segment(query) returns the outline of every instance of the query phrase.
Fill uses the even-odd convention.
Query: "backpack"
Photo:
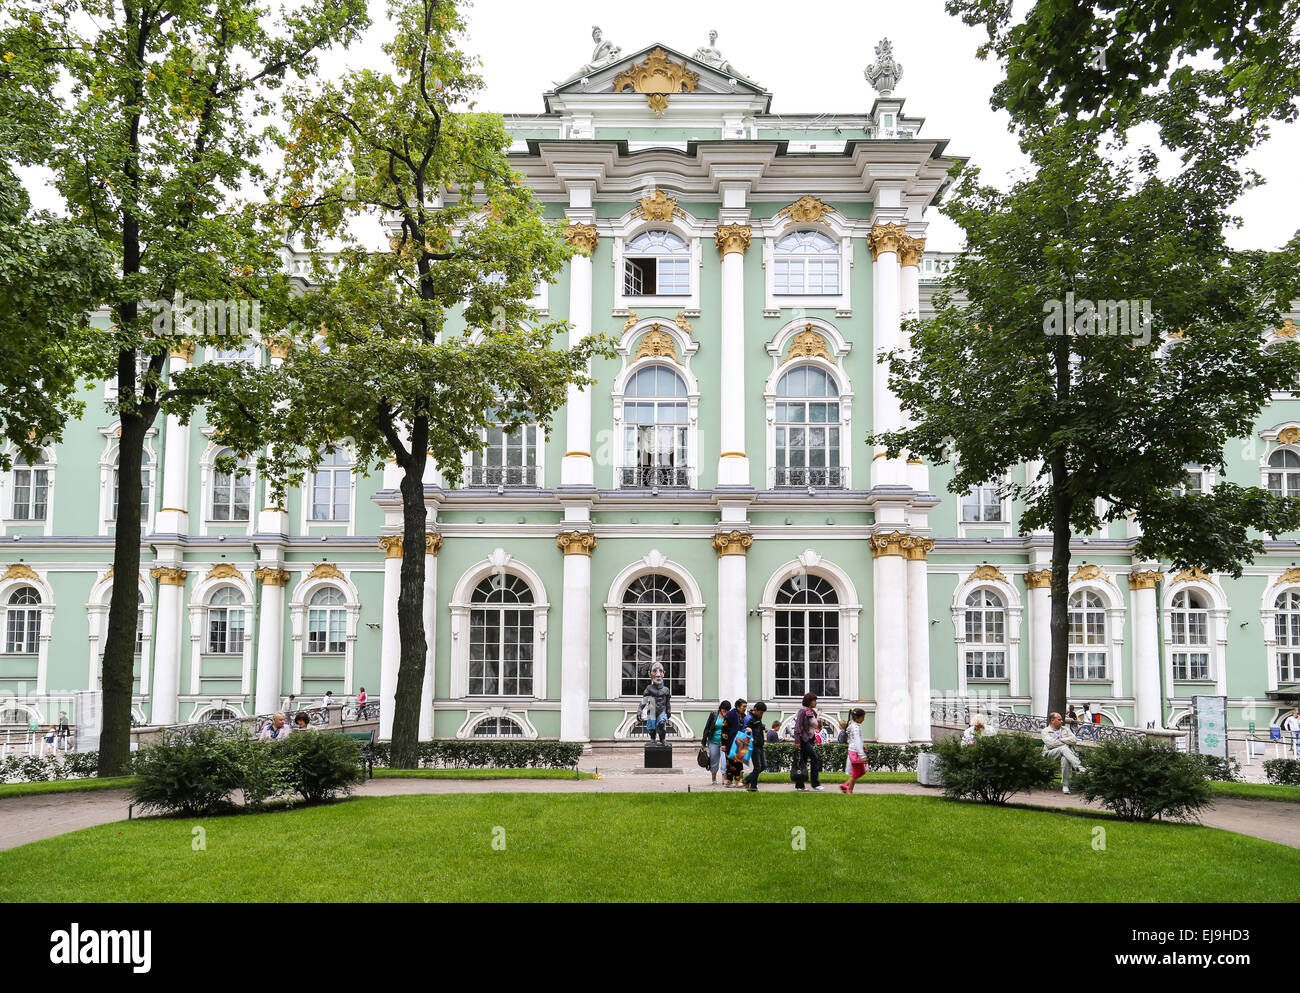
[[[838,734],[837,741],[840,744],[848,744],[847,728],[843,726]]]

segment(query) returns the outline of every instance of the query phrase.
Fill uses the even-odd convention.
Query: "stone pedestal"
[[[672,769],[672,746],[666,743],[651,742],[644,745],[644,768],[649,769]]]

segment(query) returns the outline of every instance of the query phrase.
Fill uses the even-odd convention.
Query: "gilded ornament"
[[[684,91],[695,92],[700,77],[684,63],[678,65],[672,62],[664,50],[658,47],[650,52],[646,60],[617,75],[613,82],[613,92],[618,93],[630,88],[633,92],[646,94],[650,108],[657,115],[662,115],[667,108],[669,95]]]
[[[907,557],[916,540],[912,535],[896,531],[892,533],[872,535],[869,541],[872,552],[873,558],[892,556]]]
[[[1274,586],[1289,583],[1300,583],[1300,568],[1292,568],[1287,570],[1275,581]]]
[[[335,565],[328,563],[322,563],[314,568],[307,576],[308,580],[323,578],[329,578],[343,580],[344,577],[341,571]]]
[[[629,315],[623,327],[623,331],[626,332],[632,328],[638,322],[639,318],[636,311],[632,310]]]
[[[561,549],[565,556],[576,555],[591,556],[592,552],[597,545],[597,539],[593,534],[586,532],[573,531],[562,533],[557,536],[557,547]]]
[[[746,552],[753,544],[753,534],[737,530],[733,530],[725,534],[716,534],[712,540],[712,544],[719,558],[734,555],[744,556]]]
[[[271,358],[283,360],[287,359],[292,344],[286,339],[278,338],[268,342],[268,350]]]
[[[1276,331],[1277,336],[1281,337],[1290,338],[1295,337],[1300,329],[1295,324],[1293,318],[1286,318],[1281,326]]]
[[[1098,580],[1110,582],[1110,578],[1099,566],[1093,565],[1085,565],[1079,567],[1071,578],[1071,582],[1079,581]]]
[[[1005,583],[1010,583],[1007,578],[998,567],[989,565],[981,565],[972,572],[966,581],[997,581]]]
[[[433,533],[426,533],[425,538],[425,547],[426,555],[437,556],[442,546],[443,540],[440,534]]]
[[[287,570],[269,567],[256,569],[254,577],[265,585],[281,587],[287,586],[290,580],[290,574]]]
[[[183,587],[186,582],[187,572],[181,569],[161,567],[151,569],[151,577],[158,580],[163,585],[171,585]]]
[[[923,257],[925,245],[925,238],[913,238],[905,235],[901,240],[899,251],[899,262],[902,267],[919,267]]]
[[[878,260],[880,254],[892,252],[897,253],[906,235],[906,230],[904,224],[888,223],[874,225],[868,237],[868,245],[872,253],[873,262]]]
[[[813,329],[813,325],[809,322],[804,330],[796,334],[787,357],[783,361],[782,365],[798,358],[820,357],[830,361],[831,357],[824,337]]]
[[[804,196],[792,204],[778,211],[777,216],[784,216],[794,223],[827,223],[824,216],[834,211],[834,208],[812,196]]]
[[[192,362],[195,349],[194,343],[188,340],[183,340],[178,344],[171,345],[169,349],[169,354],[172,358]]]
[[[743,255],[747,250],[751,243],[752,234],[751,227],[747,225],[720,225],[715,238],[715,242],[720,252],[724,256],[731,253],[739,253]]]
[[[1277,439],[1280,444],[1291,445],[1300,440],[1300,427],[1293,426],[1289,426],[1278,433]]]
[[[657,188],[651,196],[639,200],[642,218],[649,221],[671,222],[678,207],[678,202],[668,196],[661,190]]]
[[[1213,579],[1199,568],[1194,568],[1182,570],[1176,575],[1172,582],[1176,584],[1184,582],[1191,582],[1200,581],[1212,583]]]
[[[656,324],[641,339],[635,358],[640,359],[646,357],[670,357],[674,362],[678,362],[673,339],[669,334],[661,329],[660,325]]]
[[[244,579],[242,573],[235,567],[228,563],[219,563],[212,568],[205,576],[205,580],[228,578],[235,579]]]
[[[564,236],[567,241],[576,246],[580,253],[591,255],[595,252],[599,239],[599,235],[594,225],[575,223],[565,229]]]
[[[1153,590],[1163,577],[1162,572],[1151,570],[1132,573],[1129,574],[1128,581],[1131,590]]]
[[[925,561],[929,553],[933,550],[935,543],[934,539],[913,538],[910,547],[905,548],[905,557],[910,561]]]
[[[693,329],[687,318],[684,310],[678,312],[674,320],[675,325],[688,335],[692,335]]]
[[[1052,576],[1052,569],[1043,569],[1045,570],[1027,571],[1024,575],[1025,584],[1028,589],[1050,589]]]
[[[400,559],[404,556],[402,547],[404,538],[403,534],[400,533],[395,535],[389,535],[381,536],[378,540],[378,547],[385,552],[385,557],[392,559]]]
[[[2,577],[0,575],[0,581],[15,579],[26,579],[39,581],[39,576],[35,571],[25,564],[18,563],[10,566]]]

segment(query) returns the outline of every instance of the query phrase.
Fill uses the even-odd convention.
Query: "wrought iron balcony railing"
[[[798,488],[809,487],[831,489],[847,488],[848,482],[848,473],[843,467],[774,467],[774,488]]]
[[[691,467],[676,465],[678,466],[647,466],[623,467],[618,470],[619,487],[624,488],[649,488],[653,487],[672,488],[689,488],[691,484]]]
[[[1000,731],[1014,731],[1037,736],[1050,721],[1045,717],[1015,713],[991,707],[981,710],[949,700],[931,700],[931,721],[942,724],[969,726],[975,713],[985,714],[990,722]],[[1070,729],[1082,741],[1097,742],[1145,736],[1141,729],[1102,724],[1087,724],[1079,722],[1069,724]]]
[[[498,487],[515,488],[534,487],[538,485],[537,466],[471,466],[466,473],[466,487]]]

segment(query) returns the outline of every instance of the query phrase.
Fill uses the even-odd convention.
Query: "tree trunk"
[[[425,582],[425,538],[427,521],[423,477],[427,456],[428,424],[426,418],[416,418],[412,428],[410,458],[406,462],[400,488],[403,506],[403,548],[398,605],[400,657],[394,701],[390,762],[393,768],[417,768],[419,761],[419,724],[427,647],[423,613]]]
[[[144,417],[137,413],[122,411],[120,422],[118,481],[118,509],[114,542],[113,581],[102,669],[102,726],[98,759],[98,775],[105,778],[129,773],[131,714],[136,635],[139,606],[139,588],[137,578],[140,568],[141,530],[141,464],[144,436],[148,426]],[[131,351],[130,358],[133,374],[135,357]]]
[[[1048,694],[1048,713],[1065,713],[1066,707],[1068,664],[1068,593],[1071,533],[1070,518],[1072,500],[1067,491],[1067,472],[1064,453],[1052,457],[1053,547],[1051,586],[1051,615],[1050,619],[1051,653]]]

